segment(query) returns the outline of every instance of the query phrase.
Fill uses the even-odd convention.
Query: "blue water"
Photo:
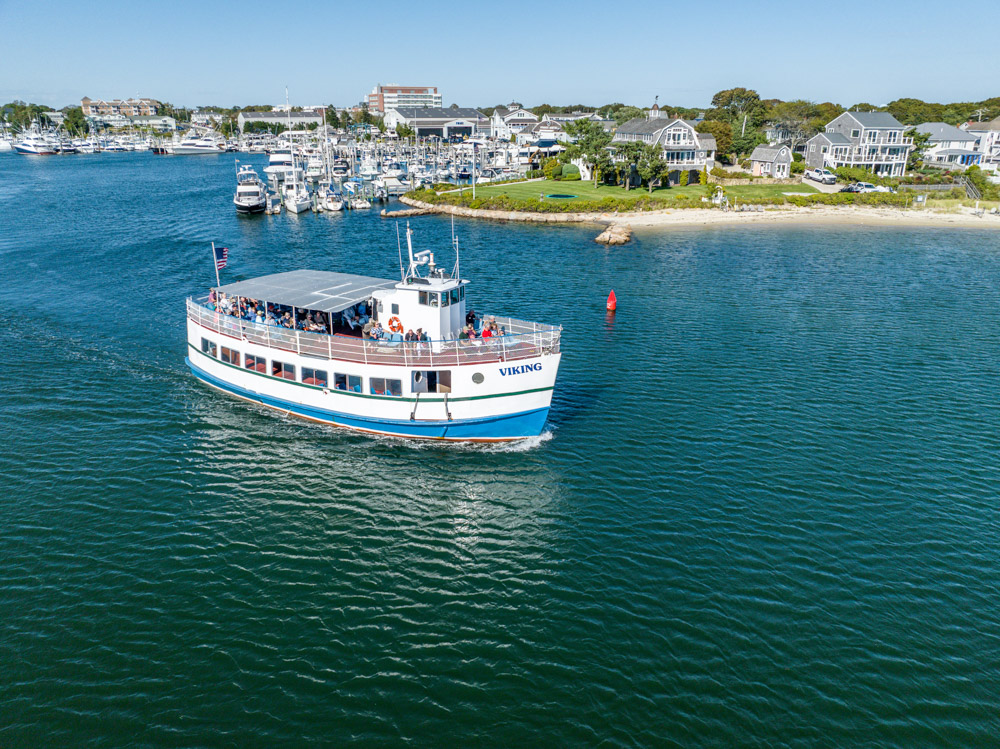
[[[528,445],[497,447],[430,446],[362,436],[285,418],[202,387],[185,369],[184,297],[214,284],[209,242],[230,246],[226,281],[303,266],[389,276],[398,272],[395,223],[371,213],[238,218],[231,207],[232,158],[108,154],[40,159],[0,155],[0,403],[6,447],[0,457],[0,743],[3,747],[416,744],[695,746],[986,746],[1000,736],[1000,527],[999,234],[982,231],[856,227],[680,229],[638,232],[630,245],[610,249],[592,242],[599,228],[455,221],[472,307],[564,325],[564,356],[546,434]],[[425,216],[412,221],[416,244],[449,259],[450,222]],[[616,317],[603,311],[611,287],[620,299]]]

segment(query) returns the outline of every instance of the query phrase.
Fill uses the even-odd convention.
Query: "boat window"
[[[417,370],[412,373],[411,378],[411,392],[416,393],[451,393],[451,370]]]
[[[449,296],[448,291],[441,292],[441,307],[445,307],[449,306]]]
[[[464,286],[463,286],[459,288],[460,296],[460,300],[464,300],[465,298],[465,291]]]
[[[396,302],[391,305],[391,309],[392,315],[398,315],[399,313],[399,306]]]
[[[302,367],[302,383],[323,387],[326,387],[328,383],[327,372],[323,370],[315,369],[306,367]]]
[[[460,299],[460,292],[458,288],[456,288],[451,290],[450,294],[451,300],[451,304],[455,304],[459,303]]]
[[[264,358],[255,356],[250,354],[245,354],[245,368],[258,372],[266,372],[266,361]]]
[[[401,380],[382,378],[370,378],[370,388],[372,394],[400,397],[402,395]]]
[[[238,365],[239,363],[239,352],[235,350],[225,347],[221,347],[221,361]]]
[[[201,348],[202,352],[207,354],[213,357],[217,357],[217,351],[215,343],[206,338],[201,338]]]
[[[362,377],[354,375],[348,375],[340,373],[334,373],[334,388],[338,390],[361,393],[362,389]]]
[[[429,292],[430,304],[431,307],[439,307],[438,298],[438,292]]]
[[[290,364],[272,360],[271,367],[271,374],[272,376],[290,380],[295,380],[295,366]]]
[[[428,292],[424,291],[420,291],[418,295],[418,304],[426,306],[429,304],[428,297]]]

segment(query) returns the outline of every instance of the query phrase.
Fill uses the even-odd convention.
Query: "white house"
[[[949,124],[941,122],[927,122],[919,125],[915,128],[917,132],[928,135],[928,147],[924,152],[923,159],[925,163],[952,166],[962,168],[977,164],[982,160],[982,154],[975,149],[979,139],[974,135]]]
[[[994,171],[1000,170],[1000,116],[988,122],[968,122],[964,127],[967,133],[977,138],[977,149],[981,156],[980,166]]]
[[[299,125],[308,126],[313,123],[317,126],[323,124],[323,118],[321,114],[310,111],[294,112],[252,111],[248,110],[239,112],[237,120],[240,131],[243,132],[247,122],[260,122],[271,124],[290,125],[292,129]]]
[[[508,107],[499,106],[495,109],[490,119],[490,133],[492,137],[505,140],[509,140],[511,136],[521,132],[525,128],[539,121],[539,117],[533,113],[516,104],[512,104]]]
[[[540,140],[548,140],[555,141],[566,140],[567,138],[563,125],[559,122],[547,120],[542,120],[531,124],[520,130],[515,136],[517,144],[522,145],[535,143]]]

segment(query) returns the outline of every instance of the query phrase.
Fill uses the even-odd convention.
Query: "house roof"
[[[311,270],[297,270],[249,279],[218,287],[219,291],[229,295],[250,298],[322,312],[339,312],[355,304],[368,300],[375,290],[393,288],[397,282],[388,280],[342,273]]]
[[[998,117],[986,123],[982,128],[984,130],[1000,130],[1000,117]]]
[[[951,141],[974,142],[978,139],[969,133],[949,124],[941,122],[927,122],[919,125],[915,128],[917,132],[930,135],[930,142],[941,141]]]
[[[787,147],[780,145],[757,145],[751,155],[751,161],[763,161],[772,162],[776,160],[783,150],[790,156]]]
[[[474,108],[467,108],[457,107],[453,108],[433,107],[398,107],[393,109],[406,120],[418,120],[422,119],[435,120],[476,119],[485,119],[485,115]]]
[[[846,136],[840,133],[834,132],[821,132],[809,140],[811,141],[818,138],[825,139],[830,145],[841,146],[849,146],[853,145],[852,141]]]
[[[676,121],[666,118],[648,118],[644,116],[632,119],[620,125],[617,129],[617,133],[624,134],[628,134],[645,135],[658,133]]]
[[[894,116],[887,112],[861,112],[853,111],[847,113],[865,128],[902,128],[903,126]]]

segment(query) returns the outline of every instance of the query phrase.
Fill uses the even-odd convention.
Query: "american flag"
[[[215,247],[214,249],[216,265],[217,270],[220,270],[226,267],[228,259],[228,247]]]

